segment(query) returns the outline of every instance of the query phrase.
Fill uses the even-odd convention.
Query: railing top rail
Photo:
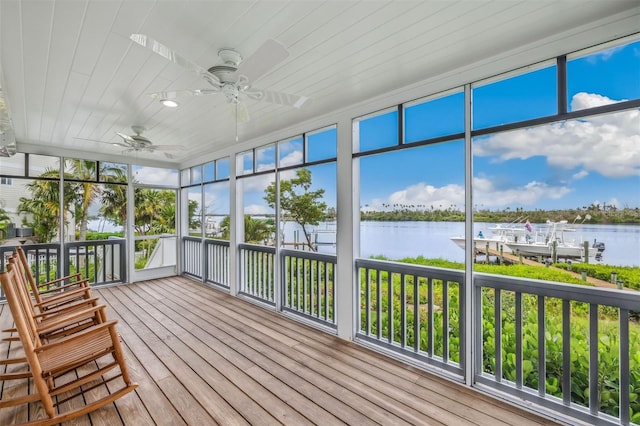
[[[57,243],[33,243],[31,244],[23,244],[19,245],[20,246],[25,250],[48,249],[57,249],[61,246]],[[0,252],[14,251],[18,244],[14,245],[0,245]]]
[[[404,263],[391,261],[372,259],[356,259],[355,263],[357,267],[361,267],[381,270],[420,276],[432,275],[437,278],[451,281],[460,282],[464,281],[464,271],[428,266]]]
[[[121,238],[114,238],[112,239],[93,240],[79,241],[69,242],[65,242],[65,247],[77,247],[106,244],[107,245],[124,245],[127,239]]]
[[[201,237],[189,236],[184,236],[181,238],[185,241],[190,241],[199,242],[203,239]]]
[[[631,291],[605,288],[599,288],[581,285],[560,283],[548,281],[528,279],[508,276],[502,276],[483,273],[474,273],[474,286],[479,287],[487,287],[510,291],[588,303],[618,307],[631,310],[640,310],[640,293]]]
[[[318,260],[335,263],[337,262],[337,256],[329,254],[309,251],[296,250],[288,249],[281,249],[279,253],[283,256],[288,256],[292,257],[309,259],[314,260]]]
[[[229,240],[225,240],[210,238],[209,239],[208,237],[204,239],[205,244],[210,245],[230,246],[230,244]]]
[[[240,250],[249,250],[268,253],[275,253],[275,247],[271,246],[266,246],[255,244],[246,243],[242,243],[237,245]]]

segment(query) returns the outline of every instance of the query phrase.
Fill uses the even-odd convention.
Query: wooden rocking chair
[[[36,329],[35,322],[30,313],[30,308],[25,303],[19,292],[18,283],[15,270],[0,273],[0,281],[7,298],[9,305],[31,372],[36,393],[2,402],[2,407],[40,401],[48,418],[34,420],[28,424],[51,425],[67,421],[94,411],[118,399],[137,388],[137,385],[130,380],[116,328],[117,321],[113,320],[101,323],[49,343],[43,343]],[[84,393],[104,384],[114,382],[121,378],[124,386],[111,392],[106,396],[75,409],[61,412],[55,398],[72,392],[74,396],[62,398],[66,401],[76,397],[82,397]],[[55,384],[55,378],[72,370],[76,370],[77,378],[60,386]],[[79,369],[87,364],[95,364],[98,368]],[[115,376],[103,377],[109,371],[119,371]],[[105,358],[109,359],[108,363],[102,362]]]
[[[20,272],[28,283],[32,293],[40,310],[44,311],[68,303],[76,301],[80,299],[88,299],[92,297],[88,280],[82,279],[80,274],[75,274],[40,284],[38,284],[32,272],[25,253],[22,247],[17,246],[16,251],[17,259],[19,260]],[[74,280],[71,282],[67,281]]]
[[[97,298],[92,297],[89,287],[81,287],[72,291],[73,297],[66,297],[72,293],[67,292],[42,301],[38,303],[34,292],[35,303],[30,297],[23,265],[19,260],[18,256],[13,255],[9,260],[7,268],[15,271],[15,278],[19,284],[18,288],[31,308],[31,314],[38,325],[41,337],[55,337],[54,332],[66,328],[62,323],[71,323],[75,316],[79,327],[70,331],[76,331],[82,328],[81,324],[89,325],[104,321],[107,317],[102,317],[103,311],[97,308]],[[4,338],[4,340],[18,340],[15,336]],[[2,330],[6,332],[16,332],[15,328]],[[93,319],[81,319],[88,316],[95,318]],[[68,330],[59,335],[69,334]],[[92,313],[87,312],[87,309],[93,309]]]

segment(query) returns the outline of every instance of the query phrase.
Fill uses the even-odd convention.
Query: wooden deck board
[[[132,378],[140,385],[136,391],[99,411],[65,424],[160,425],[323,424],[421,424],[536,425],[553,423],[546,419],[478,392],[334,336],[183,277],[173,277],[128,285],[93,290],[108,307],[108,317],[119,320],[118,328]],[[7,425],[33,418],[39,410],[37,403],[25,407],[0,409],[0,424]],[[28,380],[2,382],[2,396],[27,393]],[[19,354],[19,343],[1,342],[0,357]],[[7,305],[0,305],[0,327],[11,327],[11,318]],[[95,391],[95,398],[107,391],[103,388]]]

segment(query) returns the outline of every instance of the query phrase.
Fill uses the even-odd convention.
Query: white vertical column
[[[335,286],[337,330],[339,338],[352,341],[355,329],[356,275],[354,267],[354,254],[359,252],[359,186],[354,178],[357,174],[352,159],[352,124],[350,119],[346,118],[337,123],[337,230],[336,234],[337,248],[337,269]]]
[[[243,210],[242,201],[242,197],[238,197],[238,193],[242,194],[242,191],[238,191],[236,176],[237,170],[235,152],[229,155],[229,203],[230,213],[229,254],[230,258],[229,269],[230,267],[229,282],[230,294],[234,296],[238,294],[239,271],[238,262],[238,251],[237,246],[238,242],[242,240],[242,229],[237,229],[244,226],[242,214]]]
[[[463,325],[465,332],[465,361],[463,367],[465,372],[464,383],[471,387],[473,380],[473,365],[474,349],[473,345],[475,334],[478,330],[474,330],[473,325],[473,316],[474,312],[473,307],[474,300],[473,281],[473,254],[472,250],[473,246],[473,196],[472,192],[473,170],[472,166],[473,162],[471,134],[472,118],[471,114],[472,108],[471,87],[468,83],[464,88],[465,98],[465,106],[464,110],[465,118],[465,233],[465,270],[464,295],[465,293],[465,320]]]
[[[128,252],[126,258],[128,262],[127,282],[133,282],[135,269],[135,243],[134,239],[135,201],[133,181],[133,169],[134,165],[130,164],[128,165],[127,188],[127,205],[126,209],[127,219],[125,224],[126,230],[125,229],[126,244]]]

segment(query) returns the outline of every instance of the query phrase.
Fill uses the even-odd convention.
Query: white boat
[[[474,248],[479,249],[486,249],[487,243],[490,249],[498,252],[502,249],[503,253],[512,253],[512,249],[506,243],[515,242],[523,238],[531,230],[531,226],[529,222],[524,223],[521,220],[507,224],[500,224],[487,229],[492,233],[486,237],[481,230],[474,240]],[[465,236],[456,236],[450,238],[453,242],[461,248],[465,249]]]
[[[585,259],[585,242],[580,238],[567,236],[577,230],[568,225],[567,220],[556,222],[547,221],[547,228],[538,231],[527,233],[523,238],[505,243],[514,253],[518,253],[526,257],[552,257],[566,259]],[[591,247],[587,242],[587,249],[588,257],[597,260],[601,260],[605,247],[604,243],[595,241]]]

